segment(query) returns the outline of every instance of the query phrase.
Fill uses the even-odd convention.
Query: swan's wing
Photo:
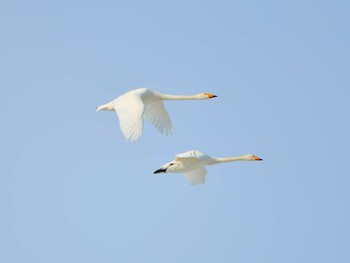
[[[190,184],[195,185],[204,184],[205,182],[207,171],[204,167],[201,167],[197,169],[190,172],[183,173],[185,174],[184,175]]]
[[[204,166],[206,162],[206,160],[210,157],[204,153],[201,152],[196,150],[192,150],[184,153],[178,154],[177,153],[175,161],[177,161],[182,162],[185,167],[186,165],[186,168],[192,170],[184,173],[184,175],[189,182],[193,185],[195,185],[204,184],[205,182],[207,171]]]
[[[142,115],[144,111],[145,106],[141,99],[140,95],[136,93],[127,93],[117,98],[114,102],[114,107],[117,114],[119,118],[120,126],[122,132],[126,139],[126,140],[135,141],[140,137],[142,133],[143,125]]]
[[[190,151],[178,154],[176,156],[177,159],[182,158],[199,158],[203,159],[204,158],[208,158],[209,156],[204,153],[197,150],[192,150]]]
[[[155,126],[160,133],[164,133],[169,136],[172,132],[172,124],[169,116],[166,110],[162,101],[158,101],[160,102],[155,102],[147,104],[145,107],[144,116],[149,122]]]

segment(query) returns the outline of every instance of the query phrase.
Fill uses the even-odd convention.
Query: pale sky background
[[[52,263],[101,262],[264,262],[268,263],[323,262],[350,262],[350,192],[349,137],[350,28],[349,1],[226,1],[15,1],[0,2],[0,93],[1,97],[0,110],[0,262]],[[139,87],[147,87],[163,93],[188,95],[206,91],[218,95],[217,99],[202,101],[168,101],[166,105],[175,129],[172,136],[163,136],[147,123],[142,138],[134,143],[126,142],[121,133],[116,115],[110,112],[95,112],[95,106],[109,101],[127,91]],[[209,167],[206,185],[193,187],[179,174],[154,175],[153,171],[174,158],[174,154],[196,149],[216,157],[235,156],[251,153],[263,158],[264,162],[236,162]]]

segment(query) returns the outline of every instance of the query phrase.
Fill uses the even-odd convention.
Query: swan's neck
[[[230,157],[216,158],[212,158],[212,160],[210,164],[210,165],[222,163],[228,162],[241,161],[248,161],[249,159],[245,156],[239,156],[237,157]]]
[[[194,100],[198,99],[196,100],[203,99],[197,95],[170,95],[166,94],[158,93],[158,96],[163,100]]]

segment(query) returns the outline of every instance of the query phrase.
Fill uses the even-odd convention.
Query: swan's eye
[[[170,163],[170,165],[169,166],[175,165],[173,164],[175,163]]]

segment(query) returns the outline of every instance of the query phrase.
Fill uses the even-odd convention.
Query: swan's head
[[[197,94],[197,97],[200,99],[209,99],[217,97],[217,96],[210,93],[201,93]]]
[[[257,156],[252,154],[249,154],[244,156],[246,160],[251,161],[260,161],[264,160],[262,159]]]
[[[160,168],[155,171],[154,170],[154,174],[163,173],[178,173],[180,169],[181,170],[183,166],[181,162],[172,161],[164,165]]]

